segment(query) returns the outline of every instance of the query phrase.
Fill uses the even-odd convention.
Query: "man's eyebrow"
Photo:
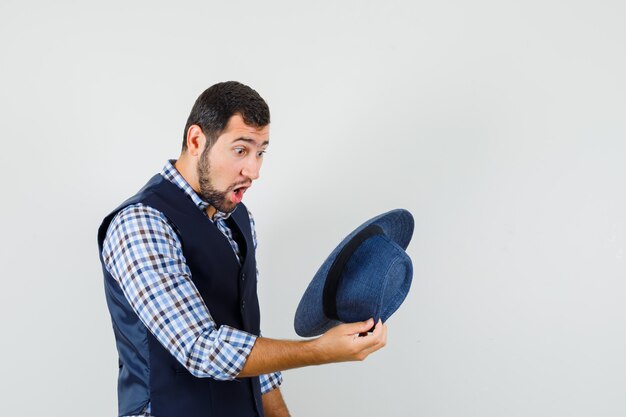
[[[256,141],[254,139],[245,137],[240,137],[236,139],[231,143],[239,142],[237,141],[243,141],[252,144],[256,145]],[[269,144],[269,140],[265,140],[261,145],[261,147],[266,146]]]

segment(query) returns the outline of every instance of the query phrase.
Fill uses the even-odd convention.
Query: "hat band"
[[[382,228],[375,224],[371,224],[358,233],[344,246],[335,259],[328,272],[323,291],[323,307],[325,316],[330,319],[341,321],[337,312],[337,302],[336,297],[344,267],[350,259],[352,255],[364,241],[371,237],[384,234]]]

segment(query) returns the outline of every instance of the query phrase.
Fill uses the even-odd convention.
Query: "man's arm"
[[[313,365],[319,365],[328,363],[350,361],[362,361],[370,354],[385,346],[387,337],[387,327],[380,320],[372,333],[361,337],[359,334],[367,332],[373,326],[373,319],[362,322],[342,324],[331,329],[317,339],[303,341],[280,340],[258,337],[238,377],[248,377],[283,370]]]
[[[284,400],[281,392],[279,388],[277,388],[267,393],[262,395],[263,411],[265,417],[290,417],[290,415]]]

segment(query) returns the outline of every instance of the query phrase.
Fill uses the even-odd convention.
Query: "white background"
[[[271,337],[296,338],[292,324],[295,308],[312,275],[334,246],[360,222],[397,206],[411,210],[417,223],[409,251],[415,271],[411,293],[389,323],[389,346],[363,362],[286,371],[283,392],[294,416],[622,416],[626,414],[626,259],[626,4],[622,1],[498,1],[176,2],[0,1],[0,176],[2,182],[0,315],[2,322],[0,416],[113,416],[116,412],[116,354],[97,253],[96,232],[101,218],[179,153],[184,124],[195,98],[214,82],[235,79],[254,87],[268,102],[272,110],[271,143],[259,180],[245,197],[258,222],[263,334]]]

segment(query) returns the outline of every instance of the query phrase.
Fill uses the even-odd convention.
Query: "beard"
[[[234,185],[224,191],[220,191],[214,187],[211,181],[211,173],[208,155],[209,148],[205,148],[202,153],[197,167],[197,174],[199,179],[200,197],[222,213],[228,213],[233,212],[237,205],[228,199],[228,194],[238,186]]]

